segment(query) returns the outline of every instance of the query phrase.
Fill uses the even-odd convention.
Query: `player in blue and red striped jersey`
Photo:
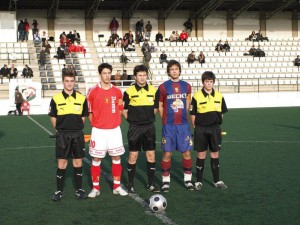
[[[162,191],[168,192],[170,187],[170,177],[172,153],[176,150],[182,153],[182,165],[184,173],[184,185],[189,190],[194,190],[194,186],[192,182],[192,160],[190,152],[192,148],[192,137],[188,118],[188,114],[191,98],[191,86],[187,82],[180,80],[181,66],[179,62],[174,60],[170,60],[167,66],[167,72],[170,79],[159,86],[159,112],[162,119],[162,147],[163,153],[161,165],[162,171]]]

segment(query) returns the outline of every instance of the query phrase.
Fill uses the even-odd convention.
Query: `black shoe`
[[[75,196],[80,200],[85,199],[87,198],[83,189],[79,189],[75,192]]]
[[[160,191],[160,189],[152,184],[153,185],[147,185],[147,190],[150,192],[159,193]]]
[[[136,195],[136,193],[134,189],[133,185],[128,185],[127,190],[128,194],[131,195]]]
[[[62,192],[60,191],[56,191],[52,197],[52,200],[55,201],[59,201],[63,196]]]

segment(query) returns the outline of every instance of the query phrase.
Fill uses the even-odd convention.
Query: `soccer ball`
[[[156,195],[152,195],[149,200],[149,206],[152,211],[156,213],[160,213],[164,211],[166,209],[167,205],[167,201],[165,197],[159,194],[154,194]]]

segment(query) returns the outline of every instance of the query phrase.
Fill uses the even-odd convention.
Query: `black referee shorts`
[[[196,126],[194,130],[194,149],[199,152],[203,152],[207,150],[209,150],[212,152],[216,152],[220,151],[221,147],[222,138],[221,134],[221,130],[220,126]]]
[[[155,150],[156,148],[156,133],[155,126],[154,124],[151,124],[143,126],[130,125],[128,131],[127,135],[129,147],[129,151],[141,151],[142,148],[144,151],[151,150]]]
[[[56,158],[61,159],[65,159],[72,158],[76,159],[83,158],[85,155],[85,148],[84,135],[82,130],[76,131],[63,131],[59,130],[61,131],[57,131],[56,136],[57,134],[56,141]]]

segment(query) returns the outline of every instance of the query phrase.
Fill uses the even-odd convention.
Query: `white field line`
[[[145,209],[145,213],[156,217],[161,220],[164,224],[171,225],[178,225],[175,223],[164,214],[166,213],[159,213],[161,214],[156,213],[152,213],[147,204],[144,200],[137,195],[135,196],[129,196],[137,202]],[[44,130],[44,131],[50,135],[53,135],[53,133],[39,123],[35,120],[29,116],[27,117],[32,121],[38,126]],[[102,170],[101,172],[105,177],[108,180],[112,183],[113,182],[113,178],[108,174],[104,171]],[[90,165],[91,165],[91,161],[89,159],[85,158],[83,158],[83,162],[84,161]],[[122,186],[124,185],[122,184],[121,184]]]

